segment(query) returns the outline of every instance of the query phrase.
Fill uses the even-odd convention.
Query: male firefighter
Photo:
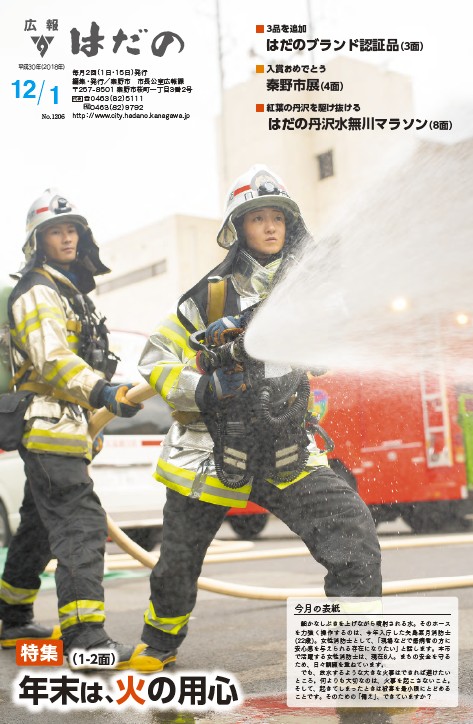
[[[0,587],[0,618],[3,622],[0,638],[2,648],[14,647],[19,638],[62,638],[66,655],[74,649],[112,649],[117,668],[126,669],[135,647],[113,641],[104,629],[105,613],[102,581],[107,530],[106,517],[88,474],[88,464],[92,456],[92,443],[87,432],[89,411],[104,406],[117,415],[131,418],[140,408],[124,399],[130,385],[110,385],[117,359],[109,350],[107,328],[87,295],[95,286],[94,276],[111,271],[100,260],[98,247],[86,219],[66,197],[49,188],[32,205],[27,216],[26,241],[23,247],[26,261],[9,299],[10,335],[15,387],[32,393],[24,417],[24,432],[19,450],[25,466],[26,480],[19,527],[10,544]],[[56,579],[60,632],[43,626],[33,620],[33,604],[40,587],[40,575],[52,557],[57,558]]]
[[[298,206],[288,194],[280,178],[263,166],[254,166],[234,183],[229,196],[224,221],[216,241],[229,251],[224,261],[179,300],[177,313],[166,317],[149,339],[140,360],[140,370],[147,381],[171,406],[175,420],[163,443],[154,477],[167,486],[161,553],[150,579],[151,593],[142,635],[146,648],[134,655],[132,669],[142,672],[154,672],[175,661],[178,648],[184,640],[196,598],[198,578],[206,551],[223,522],[228,506],[244,507],[250,499],[283,520],[304,542],[314,558],[326,567],[325,590],[328,596],[379,596],[381,592],[380,549],[371,515],[360,497],[328,467],[326,455],[320,452],[302,424],[307,414],[307,376],[297,381],[295,390],[290,374],[272,386],[266,398],[256,395],[259,383],[252,383],[244,356],[212,369],[201,365],[194,349],[194,334],[199,331],[208,345],[213,345],[214,352],[236,343],[235,332],[241,331],[245,311],[266,298],[293,259],[297,259],[308,235]],[[305,409],[301,413],[298,397],[304,400]]]

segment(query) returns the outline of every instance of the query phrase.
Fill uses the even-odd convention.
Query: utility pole
[[[314,34],[314,30],[312,18],[311,4],[311,0],[306,0],[307,16],[308,22],[307,26],[309,39],[310,38],[312,38]]]
[[[309,39],[313,39],[315,37],[312,17],[311,4],[311,0],[306,0],[307,16],[308,22],[307,26]],[[309,51],[309,56],[312,63],[314,60],[313,51]]]

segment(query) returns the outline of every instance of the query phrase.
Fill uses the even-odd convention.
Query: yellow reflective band
[[[39,589],[25,589],[12,586],[2,579],[0,582],[0,600],[1,600],[10,605],[20,605],[33,603],[37,597]]]
[[[63,631],[72,626],[81,623],[101,623],[105,620],[104,605],[104,601],[84,600],[77,600],[65,605],[58,610],[61,629]]]
[[[166,399],[171,389],[176,381],[179,377],[185,365],[176,365],[169,373],[166,378],[164,382],[163,386],[161,390],[159,390],[163,398]]]
[[[26,315],[26,318],[30,317],[26,322],[22,321],[16,327],[16,334],[18,334],[20,341],[25,345],[28,336],[41,327],[42,323],[47,320],[54,320],[63,323],[64,321],[64,315],[55,312],[49,308],[47,312],[42,312],[38,314],[36,310],[28,315]]]
[[[66,371],[62,370],[60,378],[57,381],[57,387],[61,388],[66,387],[68,382],[79,374],[83,370],[87,368],[87,366],[84,362],[80,364],[77,364]]]
[[[172,313],[171,313],[168,318],[171,322],[177,326],[182,332],[183,336],[187,337],[188,336],[188,332],[187,331],[180,321],[177,315]]]
[[[184,364],[164,363],[154,368],[150,376],[149,384],[156,389],[159,394],[166,400],[168,394],[184,368]]]
[[[186,356],[187,357],[196,357],[196,352],[189,347],[187,343],[189,336],[187,332],[177,321],[177,317],[175,317],[178,326],[182,328],[183,332],[178,332],[165,325],[158,327],[158,332],[173,342],[182,349]],[[170,318],[173,323],[174,319]]]
[[[168,478],[160,474],[156,471],[153,476],[157,481],[164,484],[169,488],[185,496],[189,495],[191,491],[190,488],[185,487],[173,481],[168,480]]]
[[[224,498],[204,492],[202,492],[199,497],[201,501],[210,503],[226,507],[239,508],[245,508],[247,505],[248,499],[243,500]]]
[[[24,437],[28,437],[36,435],[58,439],[58,438],[70,441],[71,445],[75,440],[79,443],[86,439],[86,435],[69,435],[65,433],[58,433],[51,430],[39,428],[33,428],[25,433]]]
[[[52,371],[45,375],[44,374],[44,379],[60,388],[65,387],[68,381],[77,375],[81,371],[87,367],[86,363],[82,361],[78,362],[78,358],[74,356],[69,356],[61,360],[54,365]]]
[[[74,334],[72,334],[67,336],[67,341],[69,346],[74,353],[77,353],[79,346],[79,338]]]
[[[89,456],[89,452],[87,446],[82,449],[78,449],[77,447],[73,447],[62,444],[45,444],[47,443],[41,444],[28,443],[24,446],[29,450],[40,450],[46,452],[56,453],[64,455],[79,456]]]
[[[177,333],[181,335],[186,344],[188,340],[190,336],[188,331],[182,324],[176,314],[171,314],[168,318],[171,323],[177,327]],[[195,354],[195,350],[192,350],[192,354],[196,355]]]
[[[245,508],[248,501],[247,499],[241,500],[234,498],[224,498],[203,492],[199,496],[199,500],[226,507]],[[169,478],[159,474],[157,471],[152,475],[158,482],[163,483],[167,487],[185,496],[189,496],[192,488],[181,485],[173,480],[169,480]]]
[[[78,449],[77,447],[69,446],[62,444],[44,443],[40,444],[28,443],[24,446],[29,450],[40,450],[48,452],[75,456],[73,455],[80,456],[88,453],[87,445],[82,449]]]
[[[164,365],[157,365],[152,371],[149,381],[150,386],[154,388],[155,389],[157,389],[156,385],[157,381],[162,373],[164,369]]]
[[[64,315],[58,307],[52,307],[45,303],[40,303],[30,312],[24,315],[24,317],[14,326],[19,334],[28,326],[29,322],[32,322],[41,319],[51,318],[64,320]]]
[[[151,601],[149,607],[144,615],[145,623],[155,628],[170,634],[176,635],[181,631],[183,627],[187,625],[191,614],[189,613],[182,616],[172,617],[161,617],[157,616],[152,602]]]
[[[299,481],[311,473],[309,471],[305,471],[298,476],[298,477],[293,480],[284,482],[280,482],[278,483],[271,479],[268,479],[268,483],[269,482],[277,487],[278,487],[278,489],[282,490]]]
[[[242,508],[246,507],[247,501],[251,486],[247,485],[237,490],[233,490],[225,486],[217,478],[210,476],[205,476],[204,487],[198,498],[203,501],[227,507],[237,507]],[[157,464],[156,470],[154,474],[154,478],[168,487],[186,496],[190,495],[192,491],[192,485],[196,477],[196,473],[183,468],[179,468],[166,461],[159,458]],[[216,489],[214,494],[212,488]],[[219,495],[219,490],[223,493]]]
[[[267,479],[270,483],[275,485],[282,490],[302,479],[313,472],[313,470],[309,468],[320,467],[329,467],[327,457],[325,453],[311,453],[305,469],[296,477],[294,479],[287,482],[278,482],[270,478]]]
[[[41,323],[42,322],[38,321],[30,326],[28,329],[28,331],[23,334],[18,336],[20,343],[24,346],[26,343],[28,335],[35,331],[36,330],[41,328]],[[14,336],[16,335],[11,335]]]
[[[60,623],[61,631],[65,630],[72,626],[76,625],[80,623],[103,623],[105,620],[105,614],[82,614],[79,616],[71,616],[67,619],[61,617]]]
[[[180,468],[166,461],[161,458],[159,458],[157,462],[157,468],[161,468],[165,471],[178,476],[186,480],[193,481],[195,478],[196,473],[192,471],[188,470],[184,468]]]
[[[79,455],[90,454],[91,450],[91,444],[85,435],[78,435],[74,436],[43,429],[39,428],[34,428],[24,433],[22,442],[27,449],[33,449],[42,450],[50,452],[57,452],[61,454]]]
[[[215,487],[215,488],[224,490],[234,492],[234,489],[230,488],[222,483],[218,478],[211,476],[207,475],[205,478],[205,484],[211,487]],[[251,484],[247,484],[237,489],[238,493],[250,493],[252,488]]]
[[[179,476],[181,478],[191,481],[195,480],[196,473],[188,470],[184,468],[180,468],[159,457],[157,464],[157,468],[162,468],[163,471]],[[206,475],[205,478],[205,484],[223,490],[234,492],[233,489],[226,486],[217,478],[212,476]],[[243,493],[250,493],[251,489],[251,485],[248,484],[238,489],[238,492]]]

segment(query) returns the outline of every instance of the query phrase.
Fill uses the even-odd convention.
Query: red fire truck
[[[468,516],[473,510],[473,386],[469,386],[440,369],[407,375],[335,373],[312,379],[311,386],[315,406],[323,418],[322,425],[335,442],[335,449],[330,455],[330,466],[356,488],[370,508],[375,522],[391,521],[400,516],[417,533],[459,530],[470,527]]]
[[[330,373],[310,379],[315,411],[320,414],[323,427],[335,442],[335,448],[329,456],[330,466],[356,489],[368,505],[376,523],[394,520],[400,516],[416,533],[465,530],[470,527],[469,514],[473,513],[473,385],[467,385],[439,369],[435,372],[421,372],[409,375]],[[230,510],[230,520],[236,532],[243,538],[253,538],[265,527],[267,512],[251,503],[246,510]]]

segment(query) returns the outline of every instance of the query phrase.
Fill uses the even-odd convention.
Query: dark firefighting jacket
[[[179,306],[180,315],[173,313],[167,316],[149,338],[142,355],[139,368],[142,375],[175,411],[189,413],[187,424],[177,421],[171,427],[161,447],[161,454],[156,467],[155,478],[170,488],[184,495],[218,505],[245,508],[251,491],[251,483],[235,490],[225,486],[217,477],[213,455],[213,442],[204,422],[200,420],[199,409],[196,400],[196,390],[202,378],[196,367],[196,352],[189,347],[189,332],[179,319],[183,315],[196,330],[203,330],[209,325],[205,313],[205,305],[197,292],[194,296],[188,296]],[[280,263],[278,259],[263,267],[244,250],[240,248],[227,275],[229,288],[224,315],[235,315],[266,297],[275,273]],[[312,437],[308,438],[309,457],[305,470],[290,482],[274,483],[279,488],[285,488],[309,474],[315,466],[328,466],[326,455],[319,452]],[[205,282],[201,287],[205,292],[207,286]],[[181,420],[187,416],[177,415]]]

